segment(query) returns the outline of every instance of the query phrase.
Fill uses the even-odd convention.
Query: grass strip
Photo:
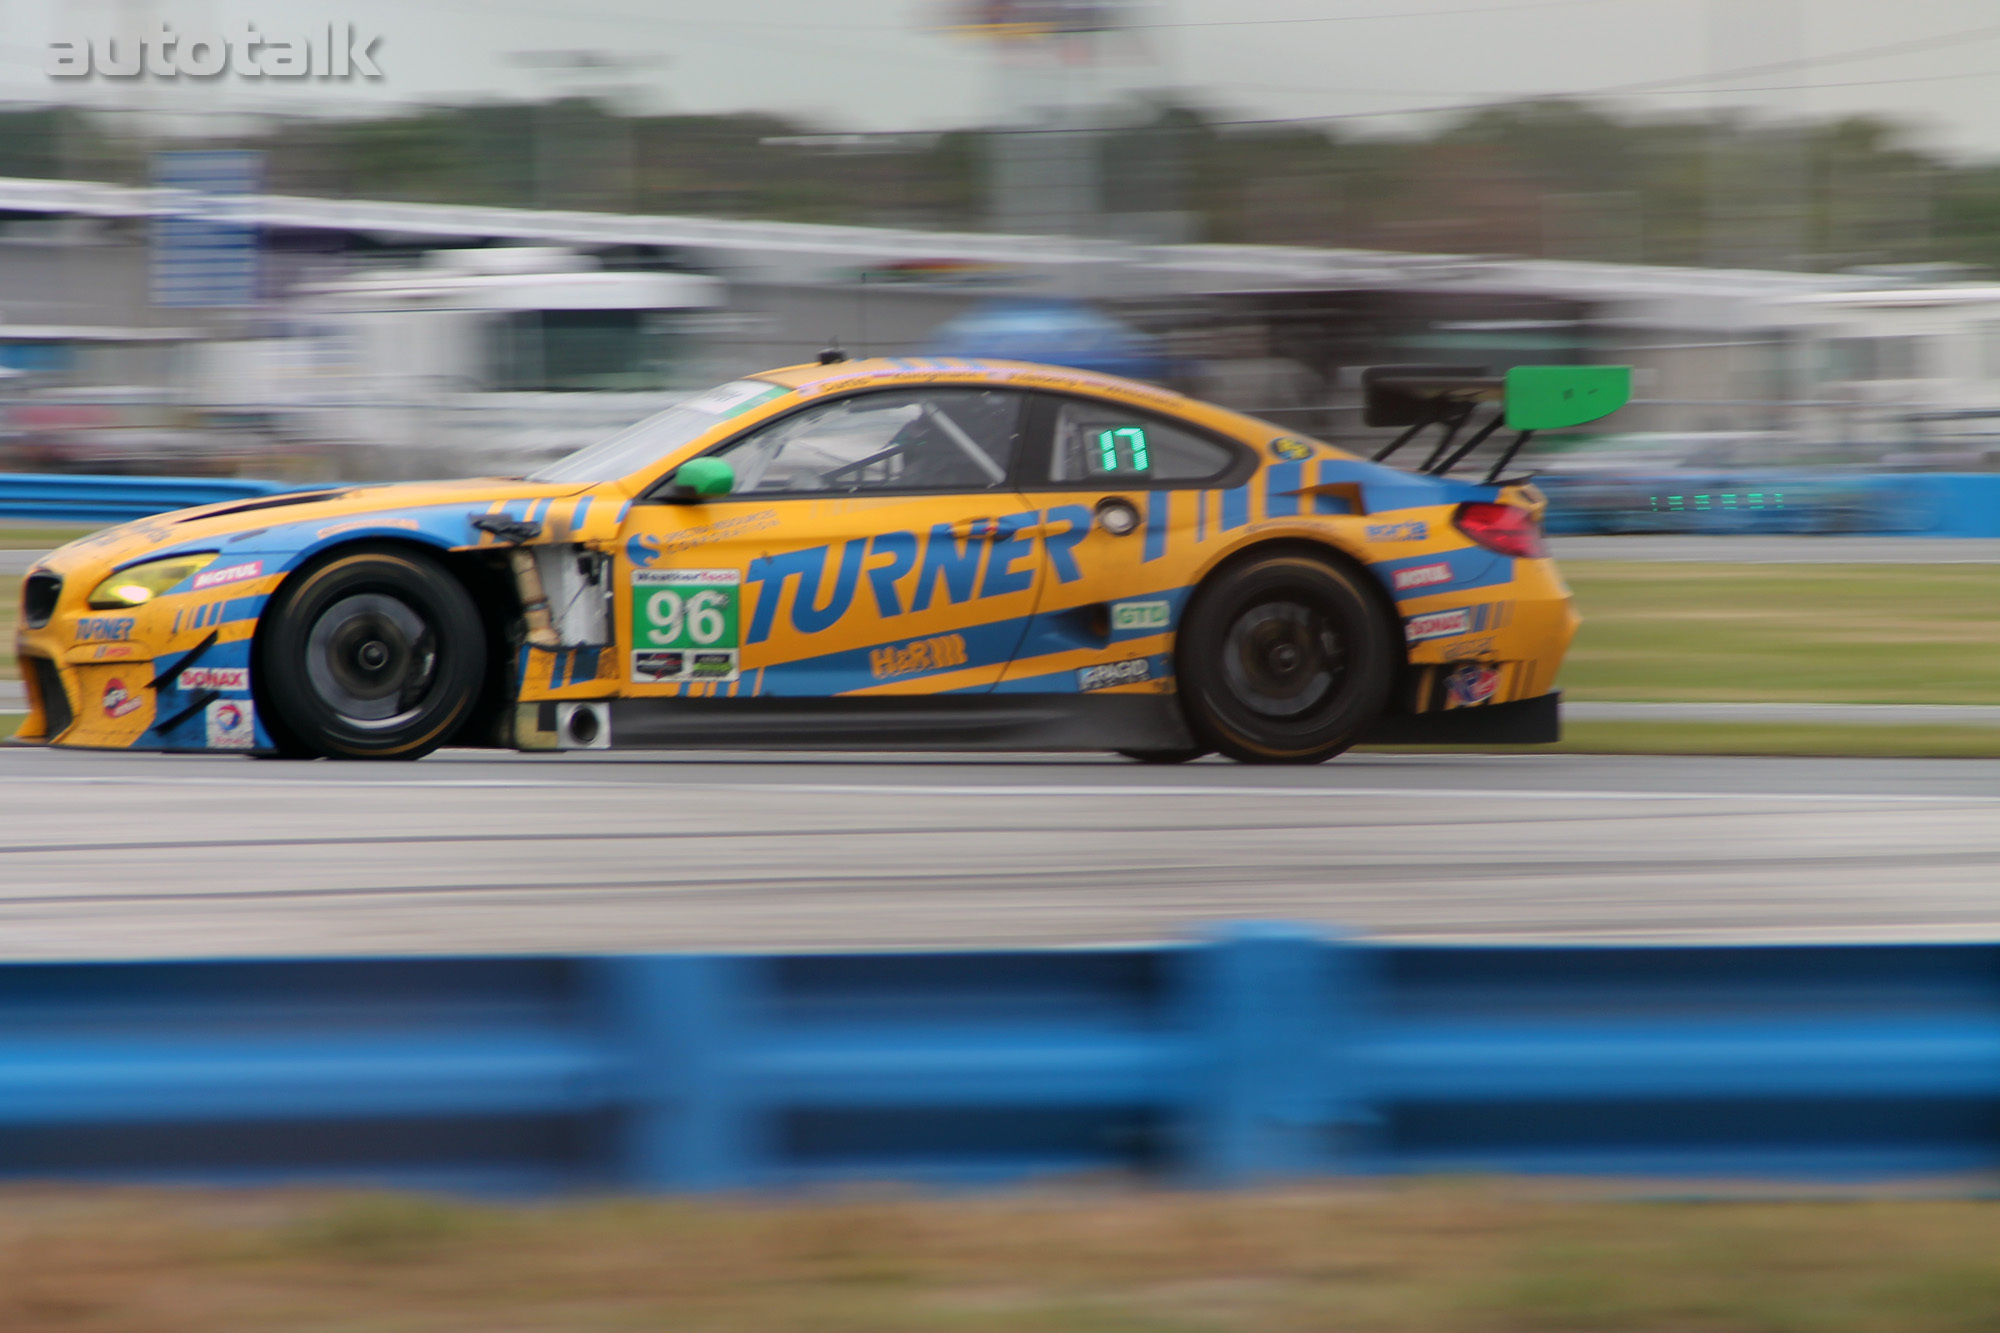
[[[18,1333],[143,1329],[160,1333],[543,1330],[667,1329],[723,1333],[1452,1333],[1967,1333],[2000,1327],[2000,1208],[1973,1201],[1614,1202],[1510,1184],[1420,1184],[1225,1195],[1098,1190],[938,1199],[593,1201],[502,1207],[403,1196],[314,1193],[19,1189],[0,1195],[0,1326]]]
[[[0,549],[22,549],[35,550],[52,549],[102,529],[103,525],[64,525],[0,520]]]
[[[1566,753],[1842,756],[1879,757],[2000,757],[2000,727],[1928,725],[1829,725],[1814,723],[1699,723],[1582,721],[1565,724],[1565,740],[1552,749]]]
[[[1561,686],[1572,700],[1696,702],[2000,703],[2000,565],[1746,565],[1579,561],[1562,565],[1585,620],[1560,677]]]
[[[0,679],[18,679],[19,665],[12,646],[18,621],[20,596],[19,577],[0,575]]]
[[[1565,721],[1563,742],[1541,746],[1480,746],[1450,747],[1460,753],[1661,754],[1775,756],[2000,758],[2000,728],[1932,725],[1827,725],[1815,723],[1750,723]],[[1383,746],[1357,748],[1357,752],[1398,753],[1440,753],[1436,747]]]

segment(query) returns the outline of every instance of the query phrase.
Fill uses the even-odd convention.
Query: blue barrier
[[[14,964],[0,970],[0,1176],[219,1180],[327,1177],[458,1188],[628,1188],[685,1190],[790,1186],[847,1178],[980,1183],[1071,1171],[1127,1171],[1198,1184],[1338,1173],[1482,1170],[1835,1177],[1965,1171],[2000,1165],[2000,946],[1466,947],[1353,943],[1279,927],[1241,927],[1208,944],[1088,951]]]
[[[1650,475],[1552,476],[1536,480],[1550,498],[1547,529],[1555,535],[1666,534],[1830,534],[2000,538],[2000,474],[1693,473],[1681,472]]]
[[[232,478],[193,478],[11,473],[0,473],[0,518],[23,519],[55,523],[113,524],[182,508],[307,489],[296,484]]]

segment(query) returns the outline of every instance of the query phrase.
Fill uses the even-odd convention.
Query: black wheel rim
[[[1242,611],[1231,624],[1223,645],[1223,674],[1235,699],[1249,711],[1268,718],[1295,719],[1336,698],[1347,668],[1339,634],[1325,612],[1302,602],[1280,599],[1259,603]]]
[[[438,675],[437,636],[427,617],[398,597],[377,593],[349,595],[328,606],[315,622],[306,645],[306,672],[319,699],[348,725],[364,730],[387,730],[405,724],[418,714]]]

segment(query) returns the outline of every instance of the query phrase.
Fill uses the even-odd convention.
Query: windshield
[[[505,312],[488,325],[487,387],[496,391],[519,392],[649,391],[698,387],[699,383],[674,382],[680,356],[679,312],[645,309],[548,309]]]
[[[718,425],[791,390],[762,381],[738,380],[716,387],[691,400],[650,417],[617,434],[548,465],[530,475],[531,481],[599,483],[627,476],[664,457]]]

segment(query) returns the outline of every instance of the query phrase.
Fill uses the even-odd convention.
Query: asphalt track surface
[[[1644,941],[2000,938],[2000,761],[1826,760],[1556,756],[1352,756],[1312,770],[1247,768],[1216,761],[1163,769],[1092,757],[709,755],[500,756],[454,751],[411,765],[309,763],[0,749],[0,956],[19,958],[919,947],[1123,942],[1181,937],[1224,918],[1283,918],[1408,939]]]

